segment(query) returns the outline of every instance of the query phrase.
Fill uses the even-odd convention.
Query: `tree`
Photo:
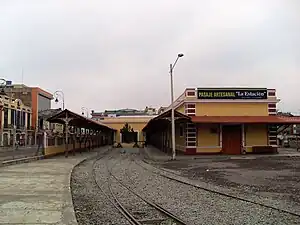
[[[123,128],[120,129],[120,133],[122,134],[122,142],[129,143],[137,141],[135,140],[136,138],[136,134],[131,126],[127,123],[125,123],[123,127]]]
[[[120,129],[120,133],[123,133],[121,134],[126,133],[134,131],[133,130],[129,124],[127,123],[125,123],[123,127],[123,128]]]

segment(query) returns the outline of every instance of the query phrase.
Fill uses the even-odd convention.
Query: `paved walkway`
[[[262,157],[300,157],[300,152],[299,152],[295,149],[288,148],[284,149],[285,148],[280,148],[278,154],[256,154],[236,155],[188,155],[184,155],[180,154],[176,155],[176,160],[186,160],[203,159],[207,159],[212,158],[217,159],[215,158],[226,159],[248,158],[250,159]],[[172,156],[171,154],[167,154],[163,152],[156,148],[148,146],[150,147],[144,147],[146,155],[151,159],[157,161],[166,161],[171,160]]]
[[[33,162],[9,166],[0,168],[0,224],[34,224],[77,225],[73,207],[70,186],[70,178],[73,167],[85,158],[95,155],[98,151],[105,151],[106,147],[89,152],[84,153],[81,155],[77,152],[75,156],[70,156],[66,158],[62,156],[52,158]]]

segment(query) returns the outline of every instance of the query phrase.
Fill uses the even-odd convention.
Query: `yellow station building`
[[[292,124],[300,123],[300,117],[284,117],[276,115],[276,106],[279,101],[276,95],[276,89],[256,88],[188,88],[184,92],[174,103],[175,112],[176,142],[176,150],[188,154],[215,154],[219,153],[230,154],[239,154],[248,153],[256,151],[277,151],[277,131],[279,126],[283,127]],[[171,125],[170,121],[171,113],[171,105],[163,113],[150,120],[143,129],[147,139],[147,143],[155,146],[167,152],[171,150]]]
[[[127,123],[136,134],[136,138],[138,142],[145,142],[145,136],[142,130],[151,119],[155,117],[156,109],[147,107],[143,110],[126,109],[112,110],[107,110],[104,112],[92,112],[92,119],[100,122],[114,129],[115,129],[114,136],[114,143],[122,143],[122,135],[121,130]]]
[[[121,143],[122,141],[122,135],[120,131],[124,126],[127,122],[133,130],[133,131],[137,133],[137,142],[141,142],[145,141],[144,132],[143,134],[142,130],[146,125],[154,116],[122,116],[118,117],[109,117],[105,118],[100,122],[116,130],[114,134],[114,142]]]

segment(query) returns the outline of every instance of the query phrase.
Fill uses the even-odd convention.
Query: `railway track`
[[[155,169],[155,170],[162,171],[160,172],[155,171],[152,169],[150,169],[137,162],[135,159],[135,163],[144,169],[158,175],[170,180],[180,183],[200,189],[208,192],[227,197],[233,199],[253,204],[257,205],[274,210],[276,210],[285,213],[295,216],[300,217],[300,214],[283,209],[282,209],[268,205],[258,202],[244,198],[233,195],[226,193],[214,190],[196,185],[179,178],[180,176],[174,172],[169,171],[165,170],[153,165],[151,165],[145,160],[141,160],[142,162]],[[166,175],[165,173],[174,175],[175,176]]]
[[[113,157],[114,156],[110,155],[108,160],[105,160],[107,172],[106,180],[101,183],[97,180],[97,174],[94,168],[97,161],[104,158],[105,156],[100,157],[94,161],[92,174],[96,184],[101,191],[113,206],[125,217],[129,224],[140,225],[148,224],[155,225],[160,225],[164,224],[169,225],[186,225],[187,223],[175,215],[159,205],[145,198],[139,194],[134,191],[132,187],[126,185],[118,178],[113,174],[112,169],[118,162],[117,160],[113,163],[109,165],[108,162],[113,161]]]

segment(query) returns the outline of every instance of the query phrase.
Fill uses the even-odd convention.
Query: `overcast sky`
[[[68,108],[80,112],[82,106],[98,111],[106,109],[125,108],[143,108],[147,105],[156,107],[170,104],[170,95],[169,64],[173,62],[179,52],[186,54],[178,63],[174,72],[176,96],[180,95],[186,87],[242,86],[276,88],[281,102],[278,107],[282,110],[300,113],[300,0],[150,0],[112,0],[108,1],[94,0],[25,0],[0,0],[0,77],[11,80],[16,83],[22,83],[21,69],[24,68],[24,84],[40,87],[51,92],[62,90],[65,94],[65,103]]]

